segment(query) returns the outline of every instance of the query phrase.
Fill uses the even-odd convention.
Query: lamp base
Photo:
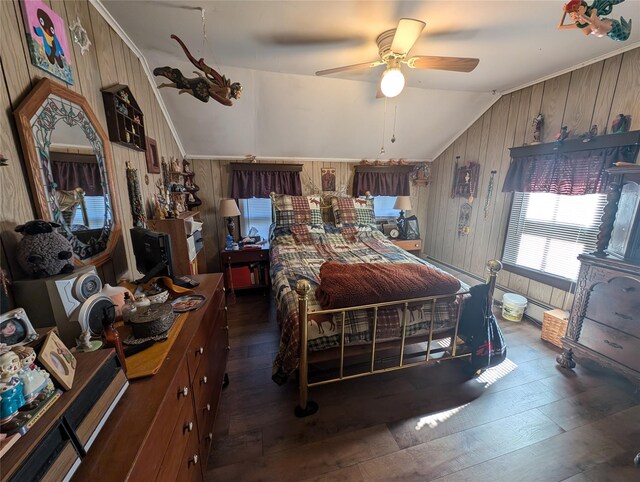
[[[235,228],[235,224],[232,217],[228,217],[227,220],[227,227],[229,235],[235,240],[234,234]]]

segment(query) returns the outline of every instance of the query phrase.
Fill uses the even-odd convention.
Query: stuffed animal
[[[15,231],[20,233],[24,236],[17,245],[17,257],[20,265],[26,273],[35,278],[42,278],[59,274],[73,272],[74,266],[71,260],[73,253],[71,243],[54,229],[60,227],[60,224],[41,220],[35,220],[16,227]]]

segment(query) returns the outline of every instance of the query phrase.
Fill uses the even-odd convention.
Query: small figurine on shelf
[[[19,357],[21,364],[21,368],[18,373],[18,378],[23,382],[23,393],[25,400],[25,404],[31,403],[44,388],[49,384],[50,380],[49,374],[44,370],[38,370],[35,364],[36,355],[33,348],[26,346],[19,346],[12,349]]]
[[[555,142],[555,148],[557,149],[559,146],[563,144],[564,140],[568,137],[569,133],[568,127],[566,126],[562,126],[560,131],[555,137],[556,141]]]
[[[613,133],[624,133],[629,131],[631,120],[631,116],[622,114],[618,114],[612,122],[611,131]]]
[[[533,139],[532,144],[540,144],[542,135],[542,130],[544,123],[544,117],[542,113],[539,113],[534,119],[532,125],[534,129],[533,135]]]
[[[18,413],[18,409],[24,405],[25,401],[23,389],[23,382],[16,376],[21,367],[20,358],[14,351],[8,351],[0,356],[0,423],[5,423],[9,421]]]
[[[171,157],[170,162],[171,168],[171,172],[174,173],[181,173],[181,165],[180,161],[176,158]]]
[[[592,125],[589,131],[583,134],[579,135],[583,142],[589,142],[595,138],[597,136],[598,132],[598,128],[596,124]]]
[[[130,100],[127,92],[124,89],[118,92],[118,96],[121,100],[127,104],[130,104]]]
[[[229,233],[226,237],[226,242],[225,249],[228,250],[232,250],[233,248],[234,241],[232,236]]]
[[[139,124],[141,123],[140,118],[138,114],[134,114],[133,121],[134,123]]]
[[[182,162],[182,172],[185,173],[191,173],[190,164],[185,157]]]

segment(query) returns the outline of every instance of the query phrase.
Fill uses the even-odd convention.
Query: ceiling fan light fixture
[[[390,67],[383,72],[380,87],[383,94],[387,97],[391,98],[400,94],[404,88],[405,80],[403,75],[399,67]]]

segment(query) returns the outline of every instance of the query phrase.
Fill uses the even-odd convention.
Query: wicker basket
[[[562,348],[562,343],[561,338],[566,334],[568,323],[568,314],[566,311],[558,309],[545,311],[543,319],[541,337],[542,339]]]

